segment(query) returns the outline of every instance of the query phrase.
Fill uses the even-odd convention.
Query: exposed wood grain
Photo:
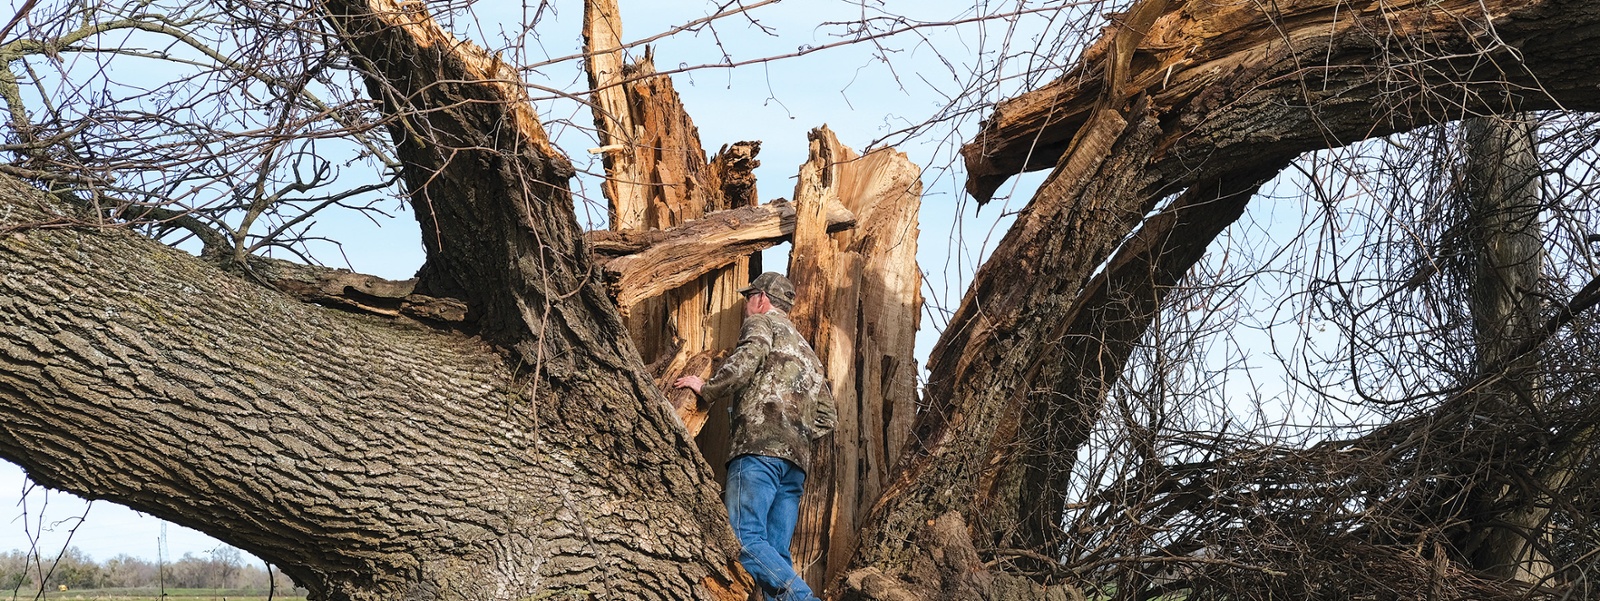
[[[648,227],[646,218],[648,207],[647,174],[643,172],[638,141],[640,134],[631,105],[627,89],[617,84],[624,79],[625,56],[622,47],[622,23],[619,9],[615,0],[593,0],[584,2],[583,34],[585,39],[586,65],[592,92],[590,105],[595,119],[602,158],[608,177],[602,181],[602,191],[607,200],[611,227],[615,229],[636,229]]]
[[[839,428],[822,442],[810,468],[793,550],[797,567],[808,582],[821,587],[843,572],[863,517],[888,477],[890,447],[906,441],[916,405],[914,343],[920,308],[920,272],[915,261],[917,221],[921,190],[920,171],[900,153],[881,149],[862,157],[839,142],[833,132],[825,127],[812,131],[810,159],[801,167],[795,193],[799,216],[789,271],[799,294],[793,314],[798,328],[812,341],[828,372],[838,410]],[[827,236],[822,208],[834,202],[858,214],[857,228]]]
[[[757,197],[754,175],[759,143],[734,143],[709,162],[696,128],[667,75],[655,75],[651,48],[635,62],[624,64],[619,48],[622,23],[616,0],[587,0],[585,25],[595,120],[601,138],[607,177],[603,189],[613,209],[612,229],[638,230],[671,228],[713,212],[756,205]],[[696,257],[687,248],[667,246],[661,248],[687,252],[664,274],[651,268],[613,272],[608,280],[642,358],[656,368],[657,383],[671,383],[691,358],[726,351],[736,343],[741,320],[737,290],[750,280],[748,255],[721,259],[692,278],[671,277],[685,272],[681,267]],[[677,403],[686,424],[711,423],[711,428],[697,442],[720,479],[726,458],[728,429],[725,414],[694,413],[711,410],[696,403]],[[635,259],[665,260],[660,254]]]
[[[788,240],[796,228],[795,207],[788,202],[776,201],[766,205],[716,212],[668,229],[619,232],[591,232],[595,252],[602,257],[608,283],[620,307],[625,309],[638,305],[639,300],[681,287],[757,251],[774,246]],[[846,210],[836,205],[824,217],[826,230],[838,231],[854,226],[856,218]],[[739,329],[733,328],[735,341]]]
[[[852,344],[853,320],[839,324],[849,318],[835,305],[840,250],[827,234],[824,218],[828,206],[839,205],[837,182],[839,165],[853,156],[827,127],[820,127],[808,133],[809,151],[807,161],[800,166],[794,192],[797,220],[787,275],[796,287],[796,301],[790,314],[800,334],[809,341],[822,361],[838,404],[854,403],[852,366],[841,364],[836,353]],[[821,588],[825,575],[839,473],[836,469],[840,431],[818,440],[809,466],[805,466],[807,477],[791,548],[796,570],[807,582]],[[852,407],[838,407],[840,430],[848,428],[844,423],[854,412]]]

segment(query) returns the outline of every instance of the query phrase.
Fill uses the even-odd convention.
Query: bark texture
[[[481,342],[303,307],[277,294],[239,292],[239,283],[143,242],[69,230],[15,233],[4,243],[8,334],[8,353],[4,452],[41,481],[95,498],[110,498],[213,534],[281,565],[322,599],[515,599],[570,593],[646,598],[738,598],[746,589],[711,479],[634,351],[578,229],[567,184],[572,169],[549,144],[512,68],[441,30],[418,4],[351,0],[320,5],[388,114],[427,253],[415,292],[464,302],[465,328]],[[168,445],[128,447],[126,441],[150,438],[136,427],[158,422],[171,430]],[[138,316],[138,333],[117,333],[107,315]],[[102,435],[100,412],[129,416],[121,430]],[[41,292],[63,299],[41,310]]]
[[[496,348],[470,336],[304,304],[123,230],[31,227],[62,216],[46,196],[8,179],[1,181],[0,288],[0,454],[20,464],[40,483],[95,499],[108,499],[205,532],[273,562],[322,599],[513,599],[575,591],[638,598],[735,598],[730,537],[704,468],[662,404],[627,390],[628,381],[595,377],[580,391],[516,375]]]
[[[1157,0],[1134,4],[1066,76],[1044,89],[1002,105],[967,152],[972,192],[982,200],[1008,175],[1022,169],[1053,165],[1055,169],[977,276],[930,360],[929,410],[919,420],[915,442],[865,531],[852,565],[862,569],[846,596],[888,599],[899,593],[939,598],[958,584],[950,574],[927,569],[945,543],[926,527],[952,513],[963,517],[978,551],[986,555],[1017,548],[1050,558],[1060,500],[1058,488],[1071,463],[1041,464],[1041,458],[1072,457],[1097,416],[1108,379],[1115,376],[1164,291],[1238,213],[1252,189],[1300,153],[1463,116],[1462,109],[1491,112],[1536,106],[1593,107],[1600,98],[1582,72],[1597,59],[1600,9],[1576,2],[1460,2],[1354,6],[1317,1],[1225,5]],[[1374,57],[1410,57],[1410,63],[1374,61]],[[996,585],[973,594],[992,597]]]
[[[467,311],[465,303],[457,299],[431,297],[415,293],[416,279],[396,281],[344,270],[310,266],[262,257],[248,257],[247,264],[248,271],[280,291],[304,301],[345,310],[390,317],[404,316],[429,322],[458,323],[465,320]]]
[[[578,229],[567,184],[572,168],[550,144],[514,69],[472,44],[456,40],[428,17],[421,4],[373,0],[347,0],[323,4],[328,18],[364,67],[371,94],[396,118],[390,127],[422,228],[427,261],[419,274],[418,293],[464,298],[480,335],[508,349],[521,394],[534,403],[558,399],[575,407],[556,406],[528,426],[544,441],[595,451],[569,459],[592,477],[571,477],[571,487],[589,495],[568,507],[572,520],[535,512],[515,519],[538,528],[565,521],[594,539],[593,564],[574,571],[573,586],[613,587],[609,594],[671,597],[738,595],[746,583],[733,566],[735,548],[717,518],[722,512],[705,471],[644,368],[603,285]],[[698,561],[664,561],[652,538],[629,528],[598,527],[603,515],[650,516],[699,544],[685,548]],[[618,479],[633,462],[675,464],[696,479],[681,486],[655,479],[671,470],[660,464]],[[548,457],[539,467],[555,476],[564,473],[563,457]],[[649,578],[615,578],[618,561],[624,573],[652,574]],[[676,441],[671,449],[644,444],[653,438]],[[500,564],[525,570],[535,562],[517,561]],[[540,488],[563,490],[560,480]]]
[[[836,400],[839,427],[823,441],[807,471],[807,484],[792,550],[798,570],[818,590],[837,579],[845,568],[867,510],[875,503],[889,474],[890,462],[908,436],[916,405],[914,339],[919,324],[921,275],[915,258],[921,189],[920,170],[902,154],[885,148],[860,156],[839,142],[832,131],[825,127],[811,131],[809,160],[801,167],[794,196],[799,215],[789,273],[799,292],[793,315],[798,328],[815,347],[826,368]],[[828,236],[830,206],[859,215],[855,229]]]

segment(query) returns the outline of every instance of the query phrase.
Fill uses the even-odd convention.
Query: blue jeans
[[[740,455],[729,462],[725,501],[734,531],[741,544],[740,561],[768,597],[783,601],[809,601],[815,599],[813,592],[794,570],[790,549],[790,544],[798,517],[798,508],[805,476],[805,471],[786,459],[755,455]]]

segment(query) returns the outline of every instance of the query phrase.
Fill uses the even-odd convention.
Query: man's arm
[[[699,391],[702,397],[709,401],[721,400],[728,397],[749,383],[772,347],[773,334],[770,320],[756,316],[746,318],[741,328],[741,338],[733,352]]]

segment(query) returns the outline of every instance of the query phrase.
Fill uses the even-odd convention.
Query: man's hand
[[[693,375],[687,375],[677,379],[674,383],[674,388],[689,388],[697,394],[700,394],[702,388],[705,382],[701,377]]]

